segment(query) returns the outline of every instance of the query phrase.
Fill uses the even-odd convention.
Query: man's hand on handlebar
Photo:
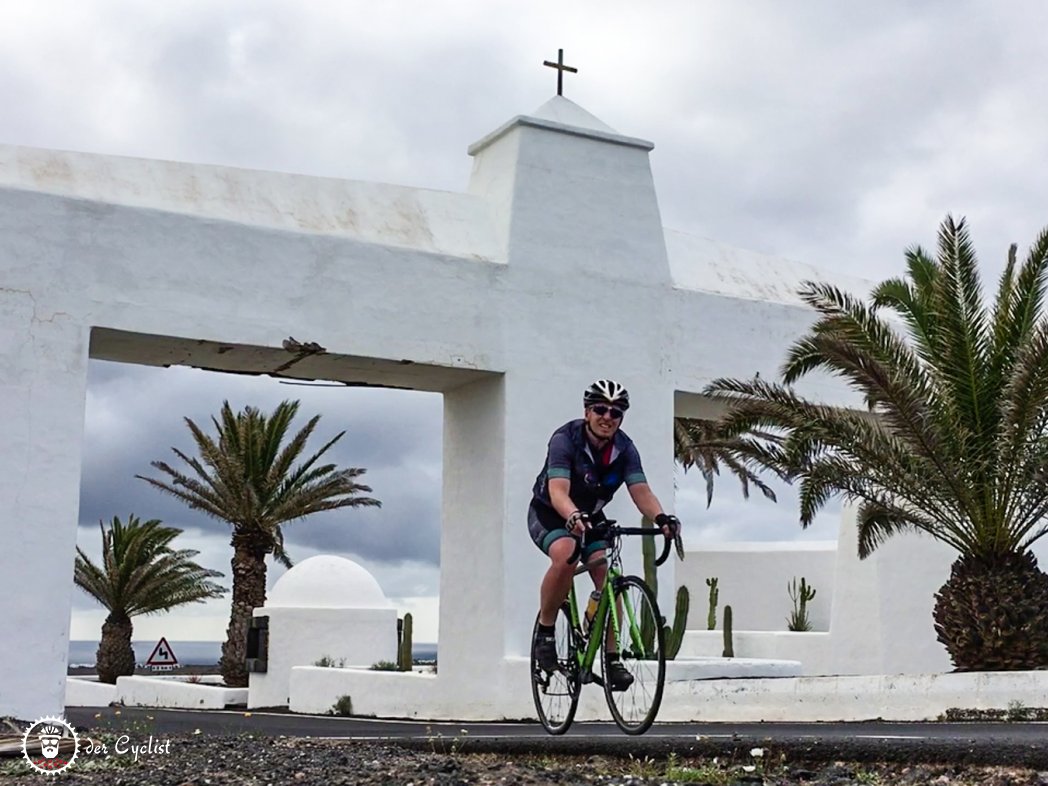
[[[681,523],[675,516],[663,513],[659,513],[655,518],[654,523],[661,528],[663,533],[666,538],[674,538],[680,531]]]
[[[681,537],[681,523],[675,516],[661,513],[655,519],[655,524],[661,528],[664,535],[668,542],[671,538],[679,559],[683,562],[684,558],[683,544]]]
[[[590,525],[590,515],[576,509],[569,517],[566,522],[565,527],[569,533],[576,537],[582,537]]]

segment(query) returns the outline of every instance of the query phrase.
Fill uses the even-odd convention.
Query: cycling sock
[[[555,632],[555,629],[553,625],[546,626],[540,623],[538,625],[538,633],[544,635],[549,636],[553,636]]]

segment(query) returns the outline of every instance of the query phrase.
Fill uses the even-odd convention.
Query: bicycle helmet
[[[597,404],[606,404],[616,406],[624,411],[629,408],[629,393],[621,384],[609,379],[602,379],[594,382],[585,390],[583,397],[584,408]]]

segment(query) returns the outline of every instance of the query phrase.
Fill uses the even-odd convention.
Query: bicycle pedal
[[[579,677],[582,684],[594,684],[603,687],[603,678],[591,671],[586,671]]]

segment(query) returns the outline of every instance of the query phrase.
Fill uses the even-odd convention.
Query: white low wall
[[[248,698],[248,688],[230,688],[213,685],[190,683],[175,677],[161,677],[130,676],[118,678],[116,686],[117,700],[128,706],[139,706],[196,709],[222,709],[228,706],[246,705]]]
[[[799,661],[801,665],[800,674],[806,676],[830,674],[831,664],[830,632],[752,631],[732,631],[733,651],[736,659],[754,658],[770,660]],[[689,630],[685,634],[677,657],[705,657],[720,658],[723,652],[723,631]]]
[[[683,683],[674,686],[673,694],[668,693],[659,717],[663,721],[682,720],[729,722],[790,721],[859,721],[877,719],[896,721],[932,721],[951,708],[982,709],[1006,709],[1015,701],[1027,706],[1043,706],[1048,692],[1048,671],[905,675],[881,675],[749,680],[719,680]]]
[[[116,685],[98,682],[97,678],[79,677],[67,677],[66,684],[64,707],[105,707],[117,700],[117,689]]]
[[[249,674],[249,707],[286,706],[289,702],[289,680],[292,667],[313,665],[324,656],[336,662],[343,661],[345,666],[368,667],[380,661],[397,661],[397,611],[393,609],[341,608],[306,608],[267,606],[254,610],[254,617],[269,616],[269,639],[267,672]]]
[[[855,721],[875,719],[906,721],[934,720],[950,708],[990,709],[1007,707],[1013,702],[1042,707],[1048,694],[1048,671],[947,674],[692,680],[667,682],[659,718],[663,722]],[[473,685],[451,690],[436,675],[306,667],[291,670],[291,711],[325,715],[339,696],[351,696],[354,715],[441,720],[515,720],[536,718],[530,690],[527,658],[508,658],[498,674],[485,675]],[[584,685],[577,720],[610,720],[600,687]]]
[[[500,668],[476,676],[472,681],[452,681],[435,674],[427,674],[302,667],[292,668],[290,708],[294,713],[327,714],[339,697],[350,696],[354,715],[394,718],[412,718],[434,720],[517,720],[535,718],[529,678],[529,663],[527,658],[506,658]],[[584,690],[578,719],[610,719],[599,686]]]
[[[666,683],[699,680],[737,678],[773,678],[802,676],[802,663],[795,660],[754,658],[742,657],[726,659],[719,656],[698,656],[692,657],[678,655],[676,659],[666,663]]]
[[[293,712],[327,714],[340,696],[350,696],[354,714],[379,717],[457,720],[513,720],[536,717],[530,687],[529,658],[507,656],[498,669],[470,681],[452,683],[436,674],[428,674],[306,667],[292,668],[290,708]],[[678,689],[671,686],[692,685],[698,680],[775,675],[783,677],[800,674],[800,663],[786,661],[774,662],[745,659],[696,658],[667,663],[667,695]],[[584,688],[577,715],[578,720],[610,720],[602,689],[592,684]]]

